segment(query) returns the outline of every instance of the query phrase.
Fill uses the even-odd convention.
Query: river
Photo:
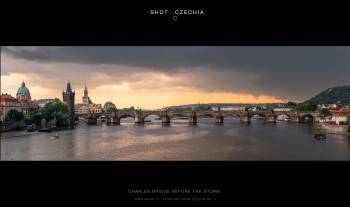
[[[73,130],[57,131],[60,137],[52,140],[52,136],[57,132],[30,132],[22,131],[1,133],[1,160],[7,160],[350,160],[350,139],[343,135],[327,135],[327,139],[323,140],[314,139],[315,125],[291,123],[283,121],[276,123],[266,123],[262,120],[253,120],[251,124],[241,123],[238,119],[232,118],[225,119],[225,124],[215,124],[212,118],[199,119],[197,125],[191,125],[182,121],[168,125],[152,122],[141,125],[133,124],[129,119],[120,125],[90,125],[80,124]]]

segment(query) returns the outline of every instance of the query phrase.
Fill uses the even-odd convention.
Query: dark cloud
[[[176,47],[172,46],[162,47],[142,47],[128,46],[126,47],[5,47],[1,52],[17,58],[46,63],[74,63],[90,65],[86,68],[95,68],[102,72],[120,75],[120,71],[113,71],[113,67],[107,67],[103,69],[102,65],[135,66],[141,68],[145,71],[154,70],[166,73],[193,72],[193,84],[208,90],[243,91],[255,94],[263,94],[296,99],[305,99],[326,88],[339,85],[350,85],[350,47],[264,47],[192,47],[184,46]],[[252,74],[257,78],[251,78]],[[88,73],[93,71],[84,71]]]

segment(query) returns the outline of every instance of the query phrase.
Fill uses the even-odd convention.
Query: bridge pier
[[[161,117],[162,121],[162,123],[169,124],[170,122],[170,116],[166,114],[167,115],[165,115]]]
[[[190,119],[190,123],[193,124],[197,124],[197,116],[191,116]]]
[[[161,113],[164,115],[161,116],[162,124],[170,124],[171,119],[168,113],[168,108],[166,108],[164,112]]]
[[[240,119],[240,121],[246,123],[250,123],[251,122],[251,118],[248,116],[241,116]]]
[[[292,116],[291,119],[292,122],[299,123],[300,122],[300,118],[297,116]]]
[[[215,118],[215,122],[219,124],[220,124],[224,123],[224,119],[223,115],[219,114],[221,115],[216,116]]]
[[[250,124],[251,123],[251,119],[252,115],[250,114],[248,113],[250,112],[243,112],[239,114],[240,120],[242,122]]]
[[[135,118],[134,122],[137,124],[143,124],[144,123],[144,119],[143,114],[141,110],[142,109],[135,111]]]
[[[117,120],[119,119],[113,118],[108,118],[106,123],[109,124],[119,124],[121,123]]]
[[[134,123],[139,124],[143,124],[144,122],[145,121],[141,118],[142,119],[138,118],[135,117],[135,119]]]
[[[190,118],[190,123],[193,124],[197,124],[197,118],[196,111],[192,110]]]
[[[265,118],[266,122],[271,123],[276,123],[277,121],[276,122],[277,118],[275,115],[268,115],[267,117],[266,115],[266,120]]]
[[[108,119],[107,120],[107,124],[109,119],[110,123],[111,124],[120,124],[120,118],[119,120],[117,110],[114,110],[111,114],[110,118]]]
[[[88,118],[86,123],[89,124],[97,124],[97,120],[98,119]]]

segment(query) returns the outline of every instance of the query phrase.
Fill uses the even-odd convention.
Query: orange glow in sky
[[[287,100],[265,95],[255,96],[250,94],[230,92],[210,92],[191,87],[166,88],[154,89],[150,86],[146,88],[133,88],[132,83],[124,82],[124,83],[113,85],[104,85],[94,88],[89,88],[89,95],[93,102],[103,104],[108,101],[111,101],[116,104],[118,108],[124,108],[132,106],[147,109],[153,109],[162,108],[163,106],[167,106],[202,103],[263,103],[286,102]],[[13,73],[9,75],[5,75],[1,77],[1,87],[2,93],[9,93],[14,97],[22,81],[25,81],[26,85],[29,89],[33,99],[48,98],[53,98],[57,97],[62,99],[62,89],[53,90],[40,85],[40,82],[36,81],[41,77],[32,77],[21,74]],[[82,102],[83,88],[76,88],[72,82],[72,86],[76,93],[76,103]],[[62,81],[62,88],[65,88],[66,81]]]

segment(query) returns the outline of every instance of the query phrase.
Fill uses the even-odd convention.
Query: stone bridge
[[[108,123],[120,124],[120,120],[123,118],[132,117],[136,123],[141,124],[145,122],[146,117],[153,115],[157,115],[162,121],[162,123],[170,123],[171,119],[177,117],[185,117],[189,119],[189,123],[197,123],[198,118],[206,117],[210,117],[214,118],[216,123],[224,123],[225,117],[237,117],[243,122],[250,123],[252,118],[255,116],[259,116],[263,118],[268,122],[276,122],[278,117],[282,115],[286,116],[293,122],[303,123],[306,122],[318,122],[320,118],[320,114],[317,112],[306,112],[288,111],[282,112],[260,111],[240,111],[236,110],[226,111],[219,110],[215,111],[210,110],[206,111],[198,111],[192,110],[179,112],[169,111],[167,109],[162,111],[143,110],[125,111],[121,110],[117,110],[111,113],[93,113],[81,115],[78,115],[78,117],[83,118],[87,124],[96,124],[99,119]]]

